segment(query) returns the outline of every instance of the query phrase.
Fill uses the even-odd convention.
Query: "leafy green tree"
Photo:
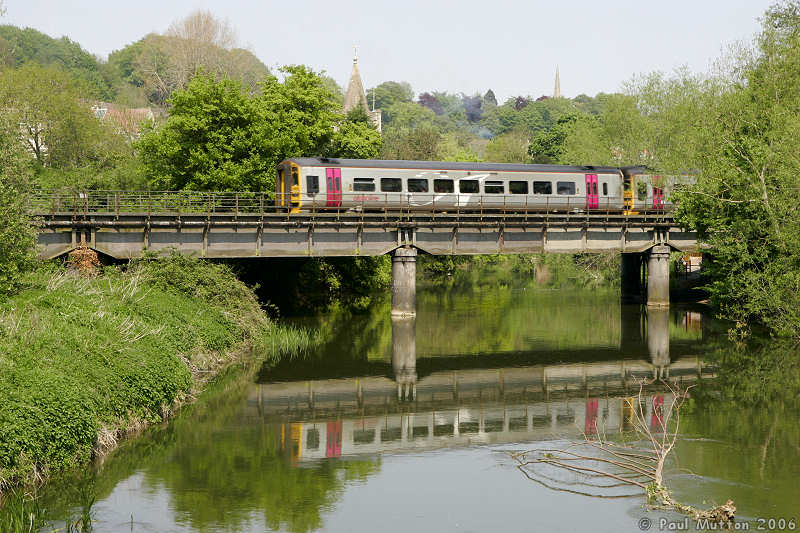
[[[407,82],[386,81],[380,84],[377,87],[366,90],[366,96],[368,104],[372,105],[374,97],[375,108],[383,110],[396,103],[403,102],[409,103],[413,101],[414,93],[411,85]]]
[[[382,159],[423,160],[438,160],[439,148],[443,136],[436,128],[429,126],[423,126],[415,129],[399,128],[394,128],[386,132],[381,153]]]
[[[325,154],[334,157],[365,159],[373,159],[378,157],[382,143],[382,138],[375,128],[369,123],[348,120],[340,124],[333,136]]]
[[[382,110],[386,120],[385,126],[395,128],[407,128],[411,129],[426,126],[434,127],[437,122],[436,114],[430,108],[411,102],[399,102],[393,104]]]
[[[582,113],[573,113],[559,118],[552,127],[545,131],[541,131],[533,138],[528,149],[528,153],[533,162],[546,164],[565,163],[566,142],[570,135],[575,135],[576,125],[580,122],[587,122],[586,127],[591,130],[597,121],[590,116]],[[592,142],[591,147],[603,144],[600,142]]]
[[[523,130],[515,130],[493,138],[486,146],[486,158],[488,161],[504,163],[529,163],[530,159],[528,152],[530,141],[529,135]]]
[[[3,112],[8,120],[18,125],[20,129],[19,141],[33,156],[37,162],[39,172],[52,174],[63,171],[75,171],[89,174],[108,171],[131,159],[133,154],[123,135],[118,132],[110,121],[101,122],[94,114],[87,99],[88,90],[84,84],[74,79],[66,72],[58,68],[27,64],[16,70],[8,69],[0,72],[0,99],[6,104]],[[54,180],[51,186],[78,185],[69,182]]]
[[[0,125],[0,298],[17,291],[21,285],[24,273],[34,267],[36,231],[27,214],[26,201],[31,173],[29,159],[17,140],[16,124],[8,121],[5,115]]]
[[[150,129],[138,143],[139,153],[155,187],[169,189],[274,191],[274,170],[278,162],[290,157],[325,155],[329,156],[374,157],[380,146],[380,137],[374,129],[362,122],[346,121],[321,76],[301,65],[284,68],[286,76],[282,81],[271,75],[264,80],[259,94],[249,95],[241,82],[229,79],[218,81],[207,75],[196,76],[185,90],[176,91],[171,99],[172,113],[163,127]]]
[[[57,68],[68,72],[70,76],[82,82],[88,89],[87,93],[93,97],[109,101],[115,97],[115,92],[109,72],[97,58],[85,50],[77,43],[66,37],[56,39],[31,28],[22,29],[11,25],[2,25],[0,29],[0,64],[12,68],[19,68],[26,65]]]
[[[800,135],[800,17],[800,2],[788,0],[767,10],[754,52],[740,58],[724,83],[704,95],[702,112],[694,116],[697,126],[690,136],[693,144],[684,156],[699,170],[696,186],[679,194],[681,219],[714,246],[709,271],[712,282],[709,287],[714,301],[725,315],[736,320],[743,330],[753,320],[761,321],[779,334],[800,336],[800,217],[796,207],[800,199],[800,162],[797,157],[797,140]]]

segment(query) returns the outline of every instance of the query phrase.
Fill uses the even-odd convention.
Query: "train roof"
[[[589,171],[600,173],[612,173],[617,174],[621,170],[627,170],[638,174],[646,169],[642,167],[573,166],[561,165],[526,164],[490,163],[431,161],[399,160],[380,160],[329,158],[313,158],[305,157],[286,159],[301,166],[340,167],[375,168],[396,169],[431,170],[484,171],[533,172],[544,172],[581,173]]]

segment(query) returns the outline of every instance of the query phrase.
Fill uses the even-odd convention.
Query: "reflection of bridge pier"
[[[668,308],[662,308],[650,307],[647,311],[647,344],[651,362],[654,367],[654,378],[665,379],[669,377],[670,353],[669,349],[670,339],[670,312]]]
[[[392,365],[397,385],[397,392],[398,400],[414,400],[416,393],[416,383],[417,379],[416,366],[416,320],[414,316],[397,317],[393,315],[392,320]]]

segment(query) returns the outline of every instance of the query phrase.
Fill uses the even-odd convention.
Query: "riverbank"
[[[41,483],[49,474],[84,464],[114,448],[119,438],[167,418],[182,404],[193,399],[205,383],[225,367],[254,351],[275,358],[313,343],[306,332],[276,326],[263,311],[253,291],[224,266],[174,255],[161,259],[147,258],[133,262],[125,269],[109,267],[90,279],[59,267],[42,268],[25,278],[26,289],[0,304],[0,493],[15,486]]]

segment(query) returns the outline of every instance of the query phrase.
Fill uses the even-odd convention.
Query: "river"
[[[580,289],[544,290],[533,286],[487,285],[420,286],[417,319],[391,320],[388,301],[379,301],[366,314],[354,315],[342,311],[291,320],[319,331],[324,341],[317,350],[269,366],[256,361],[225,373],[172,421],[127,442],[93,469],[47,484],[40,501],[55,521],[90,511],[97,532],[254,531],[407,532],[641,531],[684,527],[682,514],[647,510],[640,490],[622,498],[607,498],[610,489],[591,496],[577,494],[576,478],[563,473],[529,479],[517,466],[511,452],[566,446],[570,440],[611,439],[631,433],[631,401],[639,394],[639,381],[659,376],[690,388],[691,397],[682,408],[679,438],[665,475],[676,499],[702,508],[734,499],[739,522],[757,530],[790,530],[800,518],[800,422],[797,357],[790,346],[738,349],[727,341],[725,325],[716,323],[698,309],[676,306],[665,312],[620,305],[618,292]],[[655,420],[654,406],[670,399],[669,392],[653,385],[642,392],[644,420]]]

